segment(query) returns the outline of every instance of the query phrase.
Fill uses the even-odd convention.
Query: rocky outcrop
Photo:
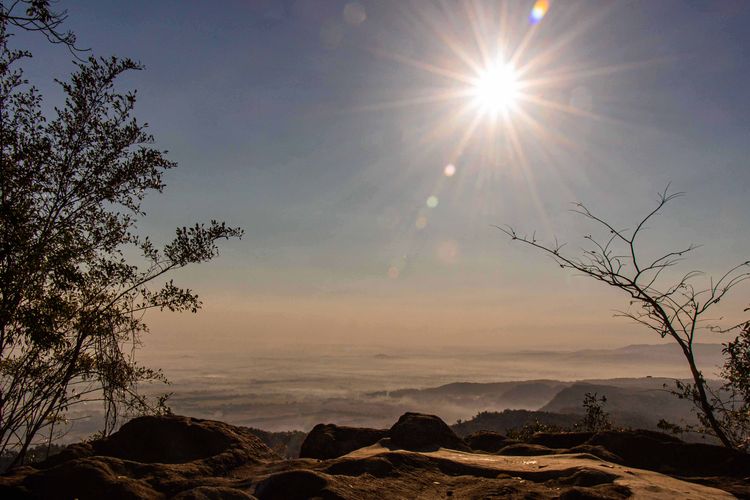
[[[662,433],[644,430],[630,430],[626,431],[608,431],[593,435],[585,444],[593,446],[600,446],[619,458],[618,462],[635,467],[683,476],[744,476],[750,478],[750,454],[738,452],[724,447],[700,443],[686,443],[674,437]]]
[[[369,446],[388,436],[388,430],[362,428],[339,426],[332,424],[317,424],[306,437],[300,449],[300,458],[330,459],[339,457],[361,448]]]
[[[239,464],[280,458],[249,430],[217,421],[170,415],[138,417],[124,424],[119,431],[104,439],[69,446],[59,454],[40,464],[40,468],[47,468],[73,459],[94,456],[112,457],[124,460],[149,464],[155,463],[170,464],[198,463],[213,468],[229,468]]]
[[[373,445],[384,438],[390,438],[388,442],[390,447],[417,451],[434,450],[441,448],[470,451],[470,447],[454,433],[446,423],[437,416],[410,412],[405,414],[389,429],[385,430],[339,426],[332,424],[317,424],[305,439],[301,447],[300,458],[330,459],[340,457],[358,449]]]
[[[317,425],[307,444],[316,453],[338,454],[365,442],[365,446],[332,459],[280,459],[246,429],[214,421],[172,416],[135,419],[107,439],[71,446],[53,460],[34,466],[19,467],[0,477],[0,499],[40,498],[117,499],[152,499],[175,498],[183,500],[240,499],[274,500],[278,499],[487,498],[577,498],[620,499],[631,497],[702,498],[732,498],[714,485],[747,497],[743,458],[712,446],[696,448],[668,437],[623,432],[592,434],[586,441],[570,449],[550,448],[541,444],[505,442],[495,433],[479,433],[468,440],[476,447],[492,448],[505,444],[497,453],[473,452],[438,417],[407,412],[389,431]],[[680,460],[695,460],[697,464],[715,461],[713,472],[724,466],[726,474],[719,477],[693,477],[691,482],[628,465],[640,451],[677,466]],[[581,443],[583,436],[537,437],[537,441],[553,445]],[[608,452],[614,461],[601,457]],[[674,455],[688,453],[683,459]]]
[[[499,433],[491,431],[481,431],[471,434],[463,439],[469,447],[473,450],[493,453],[508,445],[513,443],[514,441]]]
[[[700,443],[686,443],[674,436],[647,430],[616,430],[618,431],[587,432],[537,433],[530,438],[529,444],[557,450],[590,453],[620,464],[684,476],[707,476],[724,475],[735,476],[750,475],[750,455],[719,446]]]
[[[178,416],[153,416],[133,419],[108,438],[69,446],[59,454],[36,466],[16,469],[0,481],[0,498],[107,498],[113,500],[124,498],[159,498],[165,494],[171,496],[179,494],[186,498],[231,498],[219,478],[237,467],[270,462],[281,459],[245,428],[232,426],[222,422]],[[246,494],[238,490],[237,495]]]
[[[594,434],[593,432],[536,432],[527,442],[551,448],[571,448],[582,445],[588,441]]]
[[[448,425],[437,416],[417,413],[408,412],[401,416],[388,432],[392,444],[403,449],[419,451],[435,450],[442,447],[462,451],[468,451],[472,449],[452,431]]]

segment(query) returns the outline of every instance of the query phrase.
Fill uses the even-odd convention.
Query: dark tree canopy
[[[0,21],[5,25],[13,26],[26,31],[38,32],[45,36],[49,42],[56,44],[62,44],[68,47],[74,54],[83,50],[76,46],[76,35],[70,31],[63,31],[61,27],[67,18],[67,11],[56,11],[52,9],[50,0],[3,0],[0,4]]]
[[[24,78],[20,65],[29,54],[9,48],[8,26],[37,27],[47,35],[57,33],[59,15],[45,14],[49,2],[22,2],[37,21],[8,17],[19,2],[3,8],[0,20],[0,452],[16,450],[21,461],[26,449],[44,434],[60,428],[71,405],[94,400],[105,403],[104,433],[112,432],[122,411],[159,411],[158,405],[138,393],[138,382],[161,379],[160,372],[138,366],[131,353],[139,344],[139,335],[148,330],[142,315],[151,308],[194,312],[201,306],[197,294],[168,280],[169,272],[188,265],[207,261],[218,255],[217,240],[240,237],[243,231],[216,221],[177,229],[174,239],[161,249],[137,232],[136,222],[142,217],[141,202],[148,193],[163,191],[162,173],[176,166],[157,148],[145,125],[134,118],[135,92],[119,93],[114,86],[119,75],[141,68],[134,60],[113,58],[79,61],[70,80],[60,83],[67,99],[50,117],[41,112],[42,97]],[[59,41],[71,47],[75,39],[60,35]],[[139,252],[138,265],[131,257]]]

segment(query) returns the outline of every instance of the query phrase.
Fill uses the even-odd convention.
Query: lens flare
[[[455,165],[451,164],[449,164],[445,166],[444,171],[444,175],[447,177],[451,177],[456,173],[456,169]]]
[[[363,23],[367,18],[366,10],[360,3],[356,2],[351,2],[346,4],[343,10],[343,17],[345,21],[349,24],[353,26],[357,26]]]
[[[439,201],[437,197],[438,196],[431,195],[426,201],[426,205],[430,208],[434,208],[438,206]]]
[[[549,0],[537,0],[534,5],[532,9],[529,17],[531,24],[535,24],[539,23],[549,10]]]
[[[449,240],[443,242],[438,245],[436,251],[436,255],[439,261],[445,264],[451,264],[455,263],[458,259],[459,255],[459,248],[457,242],[453,240]]]

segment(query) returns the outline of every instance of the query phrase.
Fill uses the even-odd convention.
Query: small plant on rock
[[[576,427],[583,430],[591,432],[599,432],[612,429],[612,424],[609,417],[609,413],[604,410],[607,400],[606,396],[598,397],[597,393],[589,393],[587,392],[584,397],[583,404],[584,412],[584,416]]]

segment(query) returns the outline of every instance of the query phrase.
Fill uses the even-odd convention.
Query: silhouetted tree
[[[713,401],[720,419],[730,439],[739,449],[750,450],[750,321],[737,326],[741,332],[734,340],[724,344],[723,353],[725,357],[725,361],[722,367],[721,376],[726,382],[721,388],[718,394],[713,395]]]
[[[716,391],[708,384],[709,400],[716,416],[727,436],[737,449],[750,451],[750,322],[745,322],[725,330],[719,330],[723,333],[739,329],[739,333],[734,340],[723,344],[722,352],[725,357],[720,374],[724,382]],[[677,434],[688,432],[705,433],[708,427],[706,419],[699,413],[699,425],[686,424],[680,425],[661,419],[657,425],[660,429]],[[681,399],[685,399],[698,406],[699,402],[694,384],[677,380],[676,387],[669,391]]]
[[[667,276],[663,272],[683,260],[684,256],[695,249],[695,245],[665,253],[657,258],[646,259],[639,250],[638,243],[647,223],[668,203],[683,193],[670,193],[667,185],[654,209],[636,224],[634,230],[619,229],[593,213],[581,203],[576,203],[573,212],[582,216],[603,231],[604,236],[584,235],[590,246],[582,250],[580,256],[572,256],[564,252],[564,244],[557,241],[550,245],[540,243],[535,236],[521,235],[511,226],[498,227],[514,241],[533,247],[552,257],[561,268],[569,268],[621,291],[629,295],[631,308],[617,314],[629,318],[663,337],[671,337],[679,346],[689,367],[693,380],[692,384],[678,386],[678,390],[691,399],[696,405],[699,419],[705,423],[705,428],[714,435],[727,447],[736,448],[741,447],[727,432],[727,425],[717,417],[717,400],[712,396],[702,373],[696,365],[693,346],[698,330],[706,328],[704,314],[736,286],[750,277],[747,271],[750,261],[744,262],[732,268],[717,280],[711,279],[707,286],[695,288],[694,281],[701,273],[694,271],[678,276],[672,283],[665,283]]]
[[[0,4],[0,22],[6,26],[11,25],[27,31],[39,32],[43,35],[52,43],[65,45],[73,54],[83,51],[76,46],[76,37],[73,32],[61,30],[61,26],[67,18],[67,11],[55,11],[50,8],[51,0],[3,0]]]
[[[132,352],[139,344],[139,335],[147,330],[142,314],[152,308],[194,312],[201,306],[197,295],[166,280],[168,273],[189,264],[207,261],[218,255],[216,240],[241,237],[242,231],[215,221],[177,229],[175,239],[159,249],[149,239],[136,235],[136,222],[143,213],[140,205],[146,193],[163,191],[162,172],[176,165],[152,146],[153,138],[132,115],[136,99],[135,92],[119,93],[114,90],[115,80],[123,73],[141,67],[129,59],[95,59],[79,62],[69,82],[59,82],[67,99],[48,119],[41,111],[42,99],[36,88],[29,86],[18,66],[29,53],[8,48],[8,24],[29,28],[23,19],[8,17],[15,3],[0,17],[0,452],[17,451],[16,462],[23,461],[27,449],[46,431],[51,432],[61,422],[72,405],[94,400],[105,403],[104,434],[112,432],[122,411],[159,411],[159,401],[152,402],[137,391],[139,382],[161,379],[160,372],[137,365]],[[56,36],[59,17],[45,17],[47,2],[25,2],[32,13],[40,16],[41,28]],[[59,41],[72,47],[73,39],[60,35]]]
[[[585,393],[582,405],[584,410],[584,416],[576,427],[591,432],[598,432],[612,429],[612,424],[609,418],[609,414],[604,410],[607,400],[606,396],[598,397],[597,392],[591,393]]]

